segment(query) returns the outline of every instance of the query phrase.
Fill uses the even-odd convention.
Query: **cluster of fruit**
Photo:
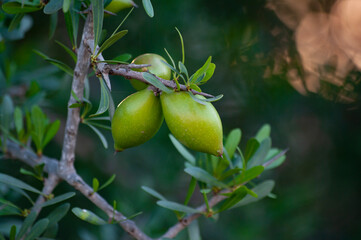
[[[213,105],[209,102],[201,104],[193,100],[191,96],[185,91],[175,91],[171,93],[162,92],[160,96],[156,96],[152,90],[148,89],[146,84],[134,79],[130,82],[139,91],[125,98],[118,106],[114,114],[112,121],[112,133],[114,140],[114,144],[116,151],[123,151],[124,149],[139,145],[147,141],[153,137],[160,128],[164,118],[168,127],[173,135],[183,144],[189,148],[198,151],[207,153],[218,156],[222,156],[223,152],[223,141],[222,124],[219,116]],[[132,63],[139,64],[152,64],[146,69],[142,69],[167,80],[171,80],[171,70],[164,64],[160,61],[166,61],[164,58],[156,54],[143,54],[135,59]],[[196,97],[200,99],[205,97],[196,94]]]

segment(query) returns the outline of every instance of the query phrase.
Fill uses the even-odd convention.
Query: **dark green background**
[[[282,73],[268,78],[263,77],[266,68],[273,65],[278,49],[284,47],[284,43],[269,33],[276,25],[289,36],[287,47],[297,57],[291,31],[286,28],[273,12],[265,7],[266,1],[216,1],[212,0],[174,1],[161,0],[153,2],[156,17],[149,19],[138,0],[139,8],[135,10],[123,27],[130,30],[128,35],[103,53],[109,59],[123,53],[130,53],[134,57],[147,52],[157,53],[166,57],[163,47],[167,48],[175,60],[180,58],[180,42],[174,27],[179,27],[185,41],[186,65],[190,72],[197,70],[211,54],[217,67],[213,78],[201,89],[212,94],[224,94],[224,98],[214,104],[222,119],[225,135],[233,128],[241,128],[243,134],[241,148],[245,147],[246,140],[252,137],[265,122],[272,126],[272,146],[290,149],[285,163],[279,168],[264,174],[263,179],[276,179],[274,192],[278,199],[266,199],[254,204],[221,214],[217,222],[203,217],[200,221],[203,239],[361,239],[360,199],[361,177],[361,115],[359,99],[349,105],[327,100],[316,94],[300,95],[287,81],[285,65]],[[167,128],[165,124],[152,140],[141,146],[113,155],[111,133],[105,132],[111,147],[105,151],[96,135],[85,126],[80,126],[80,134],[78,138],[76,167],[80,175],[90,184],[94,176],[103,182],[114,173],[118,175],[115,182],[100,193],[110,202],[116,199],[120,210],[129,216],[142,210],[143,214],[135,218],[140,227],[153,236],[158,236],[177,221],[173,213],[157,206],[154,199],[140,189],[143,184],[154,188],[171,200],[182,202],[191,178],[183,172],[184,161],[169,141]],[[39,49],[51,57],[57,58],[72,64],[71,60],[53,40],[58,40],[69,46],[70,42],[67,37],[63,17],[59,12],[58,28],[53,39],[48,40],[49,16],[40,13],[30,14],[35,23],[24,39],[5,43],[5,49],[1,54],[2,62],[15,61],[20,73],[50,65],[34,53],[31,49]],[[130,239],[118,226],[98,227],[82,222],[70,212],[60,224],[59,239]],[[71,79],[59,72],[46,79],[39,81],[42,88],[52,90],[40,104],[52,119],[59,118],[64,126],[66,115],[66,107]],[[129,82],[120,77],[112,77],[113,97],[116,104],[133,91]],[[19,177],[40,187],[39,183],[18,173],[18,169],[25,166],[16,161],[2,160],[0,171]],[[62,127],[56,138],[45,150],[45,154],[56,158],[60,157],[63,129]],[[72,206],[90,209],[104,217],[89,201],[78,193],[71,202]],[[109,35],[125,15],[126,11],[119,13],[118,17],[105,18],[104,25]],[[95,103],[99,98],[99,82],[95,79],[91,79],[92,90],[91,97]],[[12,80],[14,84],[28,83],[32,80],[25,74]],[[54,194],[72,190],[66,183],[60,183]],[[194,206],[203,201],[198,193],[192,201]],[[176,239],[187,239],[186,230]],[[9,90],[1,84],[0,94]],[[28,202],[17,202],[26,208]],[[16,99],[17,104],[21,104],[21,99]]]

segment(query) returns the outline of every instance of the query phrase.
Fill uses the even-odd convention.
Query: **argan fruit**
[[[164,63],[160,62],[162,61],[166,62],[166,60],[161,56],[157,54],[150,53],[146,53],[139,56],[135,58],[132,62],[132,63],[137,64],[150,64],[151,66],[146,68],[140,69],[132,69],[135,71],[146,71],[148,70],[153,74],[161,78],[166,80],[170,80],[171,78],[171,69],[167,67]],[[130,81],[132,85],[136,90],[140,90],[144,89],[149,86],[148,85],[140,81],[135,79],[131,79]]]
[[[211,154],[217,156],[221,156],[223,153],[223,142],[222,123],[217,111],[211,103],[207,102],[203,105],[193,100],[187,92],[181,91],[183,92],[175,92],[170,94],[162,93],[160,97],[164,116],[168,127],[173,135],[183,144],[189,148],[197,151]],[[205,97],[197,95],[198,98],[203,98]]]
[[[148,89],[144,89],[133,94],[124,99],[118,106],[114,114],[111,127],[116,151],[123,151],[124,149],[140,145],[151,139],[159,129],[163,121],[162,109],[159,97],[155,96],[153,92]]]
[[[117,13],[122,10],[126,8],[130,8],[131,7],[136,6],[135,3],[131,0],[112,0],[105,8],[105,10],[109,11],[113,13]]]

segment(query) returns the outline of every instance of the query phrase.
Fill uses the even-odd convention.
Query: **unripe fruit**
[[[132,61],[132,63],[137,64],[150,64],[151,66],[144,69],[132,69],[135,71],[144,71],[148,70],[153,74],[161,78],[166,80],[170,80],[171,78],[171,69],[167,67],[164,63],[160,62],[162,61],[166,62],[166,61],[162,56],[155,54],[151,53],[147,53],[139,56]],[[136,90],[140,90],[145,89],[148,85],[138,80],[132,79],[130,81],[132,85]]]
[[[153,137],[159,129],[163,121],[163,117],[161,105],[159,97],[155,96],[152,90],[145,89],[129,96],[122,101],[118,106],[114,114],[112,121],[112,133],[114,141],[114,146],[116,151],[123,151],[124,149],[139,145],[147,141]]]
[[[109,11],[113,13],[117,13],[122,10],[126,8],[129,8],[135,6],[134,2],[131,0],[112,0],[105,8],[105,10]]]
[[[161,95],[161,100],[164,117],[168,127],[173,135],[183,144],[191,149],[198,151],[220,156],[223,154],[223,143],[222,124],[218,113],[211,103],[208,102],[203,105],[193,100],[187,92],[176,92],[169,94],[163,92]],[[201,96],[197,95],[198,98],[204,98]]]

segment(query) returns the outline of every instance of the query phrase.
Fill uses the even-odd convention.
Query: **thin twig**
[[[41,205],[47,200],[45,196],[49,196],[53,191],[60,181],[60,178],[54,173],[50,174],[49,174],[48,178],[45,178],[44,180],[44,184],[42,192],[45,195],[39,195],[32,209],[32,211],[35,211],[38,215],[43,207]]]

